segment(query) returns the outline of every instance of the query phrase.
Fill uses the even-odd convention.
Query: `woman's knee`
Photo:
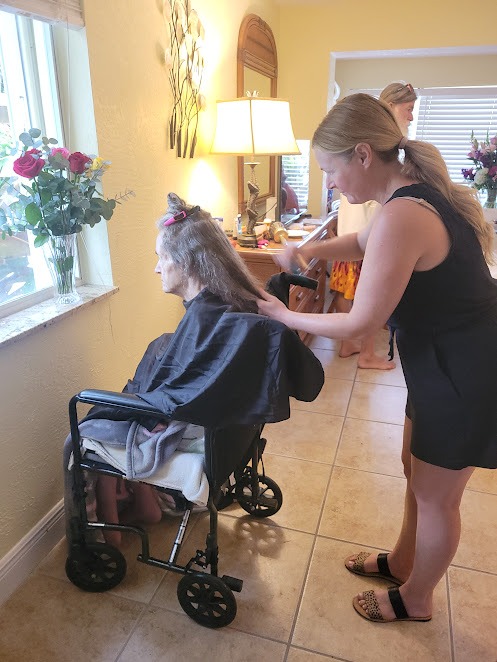
[[[413,463],[413,468],[410,483],[411,488],[415,496],[419,508],[424,507],[442,509],[446,511],[458,511],[466,483],[471,473],[464,470],[458,471],[432,465],[415,459]]]

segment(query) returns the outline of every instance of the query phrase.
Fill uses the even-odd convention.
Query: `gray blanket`
[[[154,433],[150,432],[136,421],[118,421],[103,419],[91,419],[80,423],[79,428],[81,436],[95,440],[108,446],[126,447],[126,479],[143,479],[152,476],[157,468],[170,458],[181,442],[183,434],[188,424],[177,421],[171,421],[165,429]]]

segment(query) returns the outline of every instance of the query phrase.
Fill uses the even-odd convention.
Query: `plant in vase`
[[[58,296],[58,303],[74,303],[79,299],[74,282],[74,272],[77,234],[81,232],[85,224],[92,227],[103,219],[110,220],[117,204],[134,195],[131,190],[107,200],[98,192],[98,186],[110,163],[97,156],[91,156],[77,151],[72,153],[64,147],[59,147],[56,139],[42,136],[40,129],[32,128],[18,136],[22,145],[21,154],[13,163],[13,170],[18,176],[0,177],[0,230],[3,238],[27,230],[34,234],[34,247],[43,247],[49,268]]]
[[[479,142],[472,131],[471,140],[471,150],[467,155],[469,159],[473,162],[474,167],[461,170],[465,180],[469,182],[471,186],[479,191],[486,190],[487,194],[487,198],[484,207],[489,208],[495,208],[497,205],[496,201],[497,191],[497,134],[490,139],[488,134],[486,140]]]

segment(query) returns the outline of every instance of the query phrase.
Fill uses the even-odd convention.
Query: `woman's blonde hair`
[[[385,87],[380,94],[379,99],[388,104],[402,104],[416,101],[417,95],[410,83],[398,82],[393,82]]]
[[[190,205],[173,193],[168,193],[168,209],[164,216],[160,218],[157,224],[160,232],[162,249],[169,255],[174,264],[181,268],[186,278],[191,278],[218,296],[235,311],[257,311],[255,300],[261,298],[258,281],[249,271],[244,261],[237,253],[220,227],[212,218],[211,214],[197,206]],[[187,216],[167,225],[163,224],[183,211]]]
[[[493,265],[493,230],[486,221],[475,191],[464,185],[455,184],[451,180],[445,163],[438,149],[426,142],[405,139],[390,108],[386,103],[367,94],[357,93],[346,97],[337,103],[328,113],[315,131],[312,141],[312,146],[350,159],[357,144],[366,142],[383,161],[388,162],[398,160],[401,140],[405,154],[401,172],[409,179],[429,185],[439,191],[459,214],[468,221],[475,231],[487,262]]]

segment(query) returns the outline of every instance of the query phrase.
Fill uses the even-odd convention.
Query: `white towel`
[[[175,451],[170,458],[161,465],[145,482],[162,487],[180,491],[188,501],[206,507],[209,493],[209,487],[203,464],[204,458],[202,453]],[[106,446],[97,441],[82,437],[81,441],[84,449],[93,451],[107,463],[126,474],[126,447]]]

